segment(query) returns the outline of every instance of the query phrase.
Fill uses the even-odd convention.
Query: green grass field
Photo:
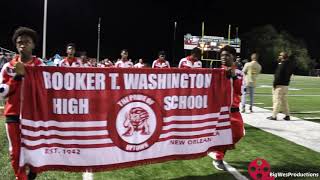
[[[251,126],[246,126],[246,135],[237,146],[237,149],[228,152],[225,159],[230,165],[238,169],[240,172],[248,177],[247,168],[250,162],[258,157],[266,160],[270,163],[272,172],[315,172],[320,173],[320,153],[308,149],[288,141],[276,136],[260,130]],[[141,166],[113,171],[99,173],[95,173],[94,177],[98,180],[111,179],[117,180],[126,179],[177,179],[181,180],[198,179],[202,180],[209,179],[224,179],[222,180],[234,179],[233,176],[225,172],[217,171],[213,168],[209,157],[206,157],[194,160],[174,161],[163,163]],[[0,180],[10,180],[14,179],[11,167],[9,163],[8,148],[4,125],[4,122],[1,117],[0,124]],[[291,87],[302,90],[296,91],[290,91],[290,94],[301,95],[305,94],[310,95],[320,94],[320,78],[300,77],[296,75],[293,79]],[[292,111],[300,112],[311,111],[320,111],[320,97],[302,97],[289,97],[289,103]],[[81,173],[55,172],[46,172],[39,175],[37,179],[42,180],[62,180],[66,179],[71,180],[81,179]],[[271,106],[271,96],[256,96],[256,102],[265,103],[257,106],[263,107]],[[272,85],[272,76],[268,75],[260,75],[258,85]],[[257,88],[257,95],[271,95],[271,87],[267,88]],[[307,115],[309,117],[320,117],[319,113],[313,114],[292,114],[302,118]]]
[[[289,87],[294,90],[289,90],[289,94],[288,99],[291,115],[297,117],[304,119],[310,117],[315,118],[311,121],[320,122],[320,77],[293,76]],[[268,107],[272,107],[272,87],[273,75],[267,75],[263,74],[258,77],[255,99],[255,103],[265,103],[263,104],[258,104],[255,106],[263,107],[261,108]]]

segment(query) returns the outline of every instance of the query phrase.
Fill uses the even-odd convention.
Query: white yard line
[[[238,180],[249,180],[246,176],[242,175],[238,170],[230,165],[225,161],[223,161],[226,168],[228,172],[232,175]],[[209,152],[211,153],[207,153],[209,154],[207,155],[213,159],[215,159],[215,154],[213,152]]]
[[[288,95],[286,96],[293,97],[320,97],[320,95],[319,94],[313,95],[308,94],[304,95],[301,95],[297,94],[295,95]],[[260,96],[264,97],[269,96],[267,97],[271,96],[270,97],[274,95],[270,94],[255,94],[255,96]]]

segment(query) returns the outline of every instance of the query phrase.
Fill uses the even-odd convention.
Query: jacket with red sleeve
[[[20,101],[21,89],[22,79],[17,76],[16,75],[14,67],[15,65],[19,60],[19,56],[17,55],[10,61],[6,63],[3,67],[1,71],[0,78],[0,95],[2,98],[6,98],[6,103],[4,109],[4,115],[8,117],[9,116],[19,116],[20,114]],[[45,64],[38,58],[33,56],[31,61],[27,62],[29,63],[24,63],[25,66],[44,66]]]
[[[243,84],[244,80],[243,76],[243,72],[235,67],[231,67],[235,69],[235,74],[236,76],[232,78],[233,88],[233,93],[232,106],[230,107],[235,108],[239,108],[239,105],[241,101],[242,89]],[[222,66],[222,68],[227,69],[227,67],[226,66]]]

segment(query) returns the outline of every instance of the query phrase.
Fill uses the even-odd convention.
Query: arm
[[[244,66],[243,70],[242,70],[245,75],[247,75],[248,68],[248,64],[246,63]]]
[[[170,65],[169,61],[166,61],[166,62],[168,66],[168,68],[171,68]]]
[[[8,97],[10,96],[16,92],[17,88],[21,82],[22,79],[25,72],[24,65],[21,63],[17,63],[14,68],[16,73],[15,76],[11,76],[7,71],[9,64],[10,63],[6,63],[3,67],[1,71],[0,78],[0,95],[3,99],[3,97]]]
[[[178,68],[182,68],[183,61],[181,59],[178,66]]]
[[[154,60],[152,64],[152,68],[156,67],[155,66],[156,60]]]

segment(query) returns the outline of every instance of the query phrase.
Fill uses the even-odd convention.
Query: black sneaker
[[[268,117],[265,119],[272,120],[277,120],[275,117],[271,116],[269,117]]]
[[[290,120],[290,116],[286,116],[282,119],[285,120],[289,121]]]
[[[249,109],[252,114],[253,112],[253,107],[251,106],[250,105],[250,109]]]
[[[213,160],[212,163],[216,169],[222,171],[226,171],[226,168],[223,162],[223,160]]]
[[[30,171],[28,175],[28,180],[35,180],[37,176],[37,173],[35,173]]]

